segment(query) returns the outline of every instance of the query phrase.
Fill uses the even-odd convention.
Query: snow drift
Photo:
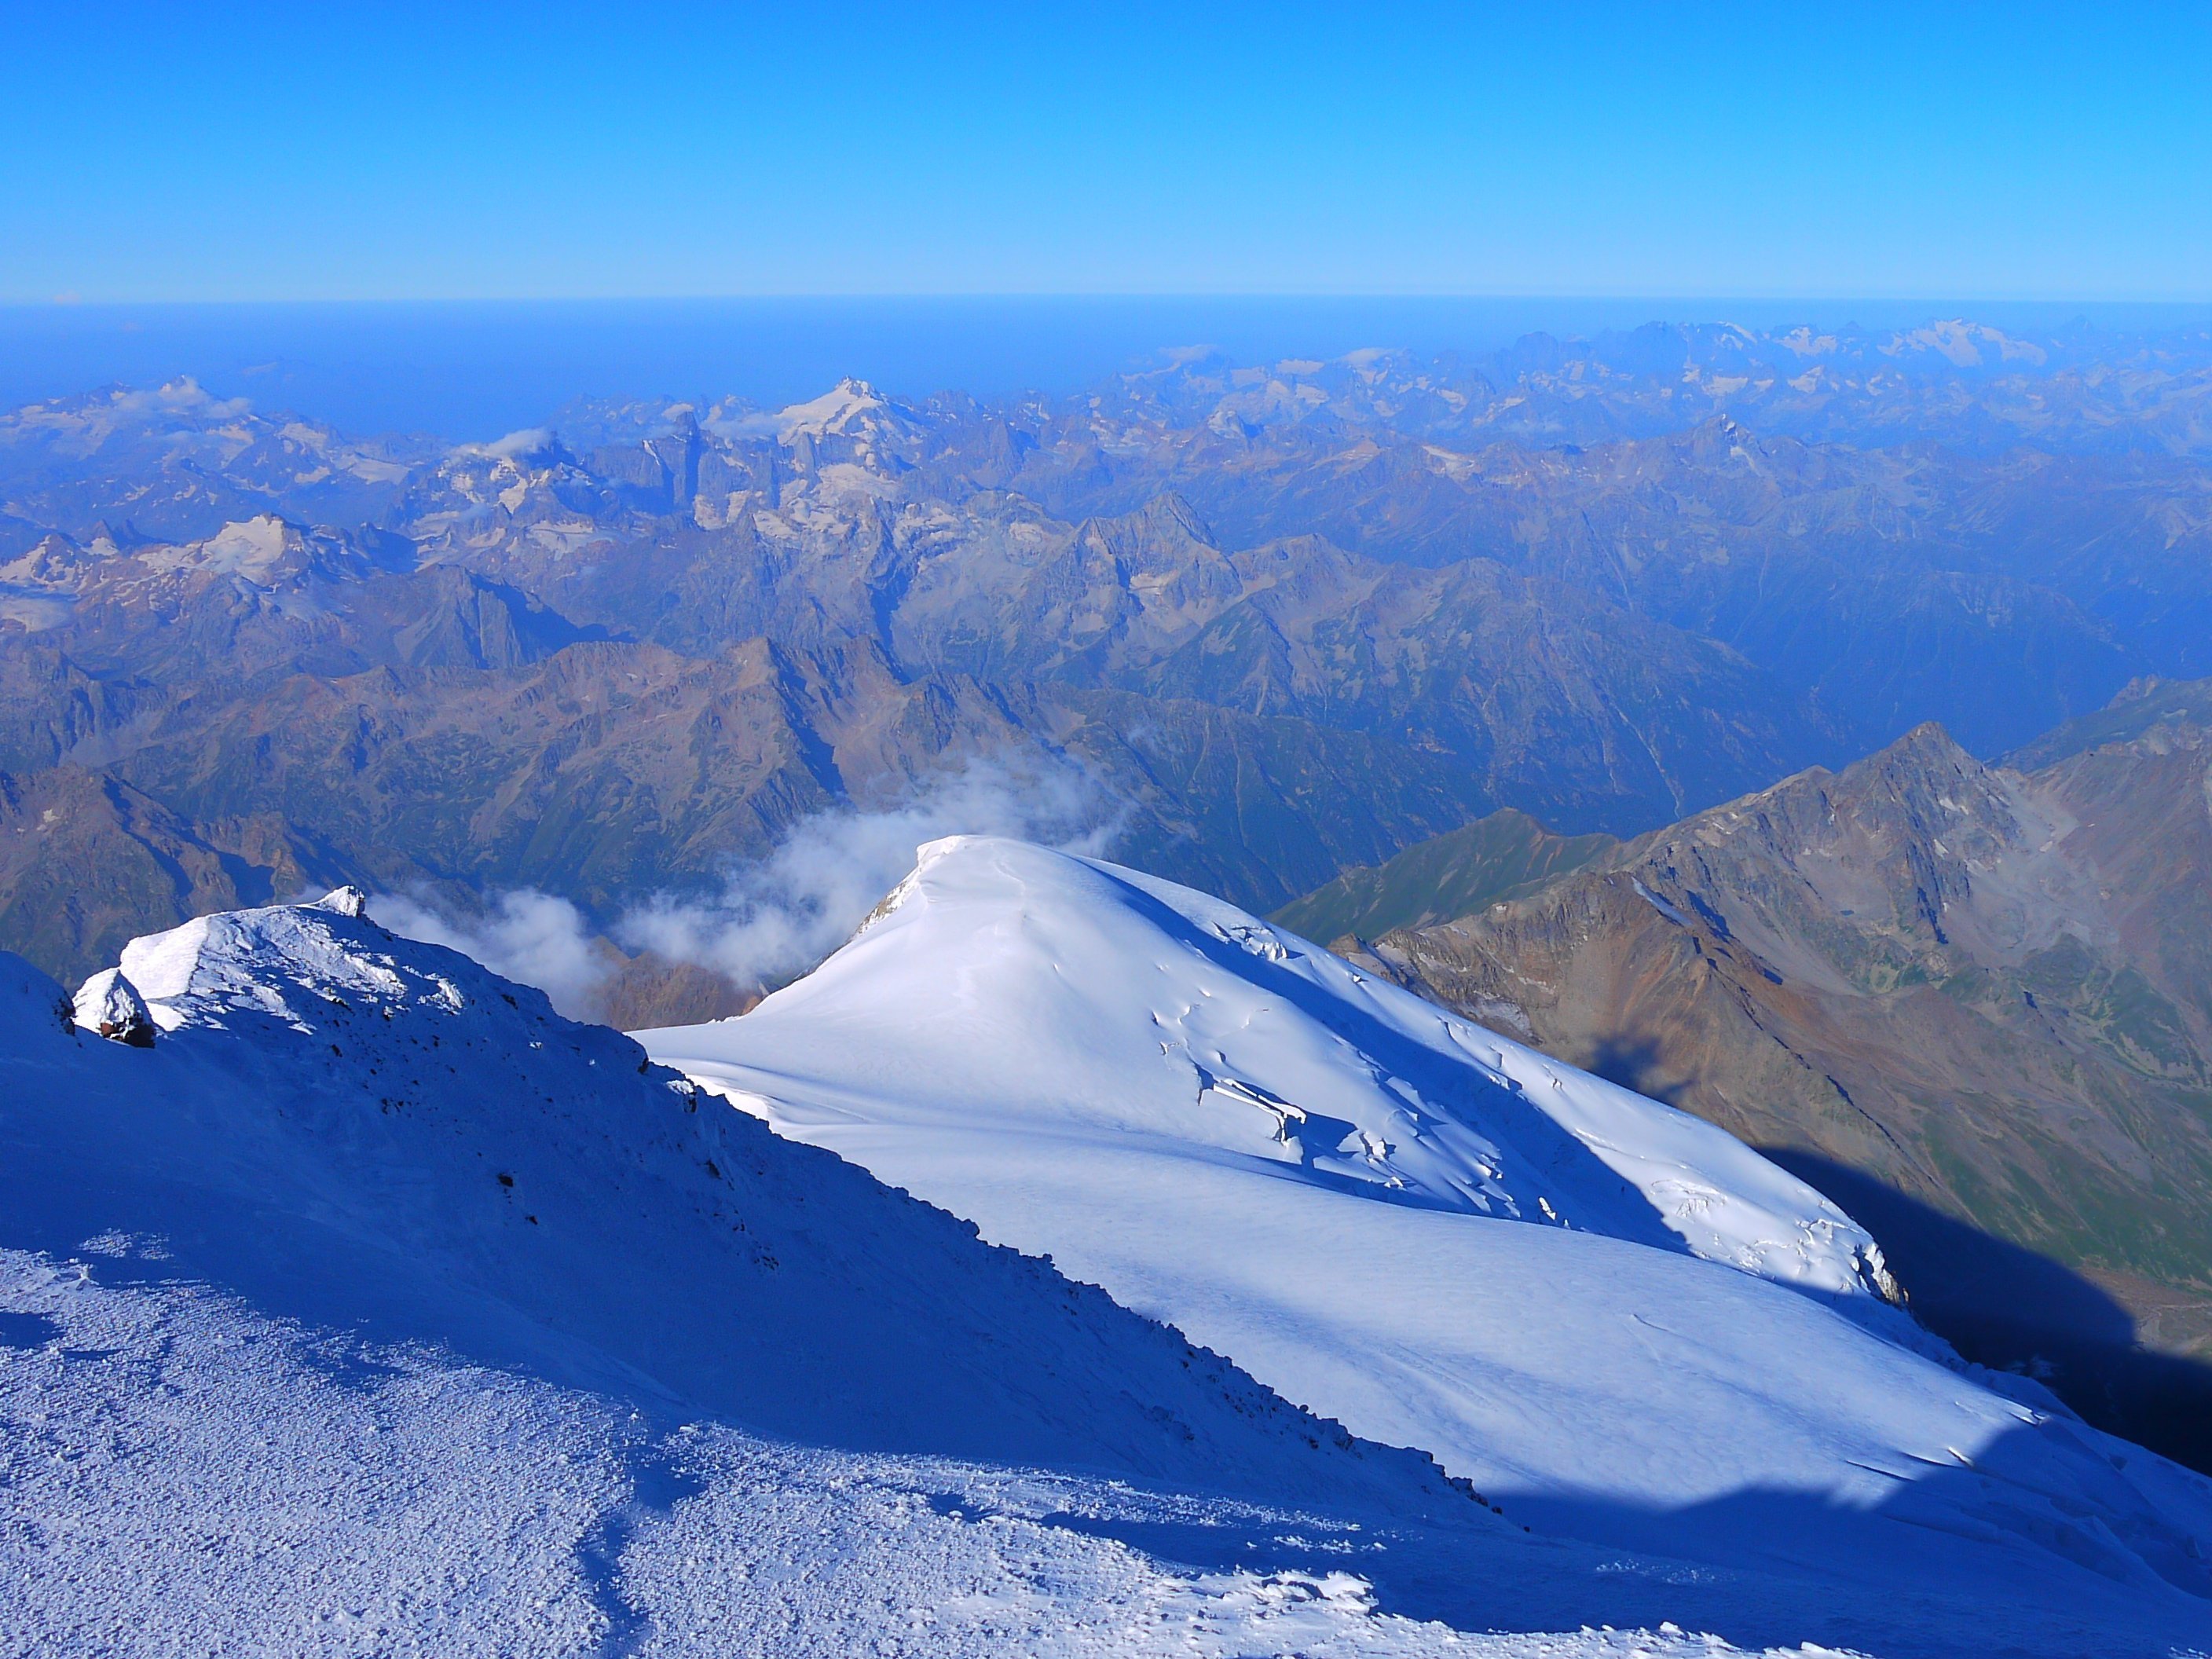
[[[1325,958],[1195,896],[1012,843],[949,843],[809,993],[702,1039],[774,1038],[788,1099],[887,1150],[969,1126],[932,1179],[998,1163],[1003,1206],[1086,1273],[1250,1346],[1251,1358],[1372,1417],[1389,1393],[1455,1467],[1522,1472],[1481,1502],[1419,1450],[1394,1450],[1286,1401],[1239,1366],[842,1160],[729,1109],[617,1034],[562,1020],[538,994],[371,921],[358,895],[212,916],[132,945],[77,996],[0,957],[0,1650],[46,1653],[706,1654],[1706,1656],[1810,1641],[1887,1653],[2168,1653],[2204,1630],[2184,1534],[2205,1511],[2201,1482],[1929,1366],[1832,1311],[1894,1324],[1862,1235],[1737,1147],[1560,1072],[1573,1111],[1458,1074],[1528,1057],[1457,1058],[1466,1032],[1415,1038],[1433,1013],[1334,980]],[[1662,1551],[1595,1542],[1577,1490],[1677,1490],[1699,1457],[1836,1485],[1835,1455],[1904,1446],[1882,1478],[1927,1495],[1918,1534],[1955,1583],[1869,1545],[1808,1565],[1802,1540],[1753,1572],[1673,1559],[1681,1540],[1717,1559],[1726,1528],[1692,1523]],[[1733,1389],[1748,1450],[1711,1432],[1718,1398]],[[1655,1382],[1656,1428],[1601,1408]],[[1957,1436],[1940,1469],[1911,1461],[1936,1432]],[[1971,1437],[2004,1421],[2035,1455]],[[1666,1452],[1660,1430],[1711,1438]]]
[[[1023,1651],[1123,1620],[1127,1601],[1180,1606],[1158,1641],[1371,1640],[1376,1651],[1419,1651],[1437,1632],[1376,1613],[1363,1579],[1231,1571],[1208,1587],[1035,1517],[1074,1509],[1108,1526],[1156,1501],[1246,1536],[1311,1511],[1321,1533],[1384,1525],[1502,1545],[1507,1526],[1419,1455],[1364,1444],[1270,1395],[1229,1364],[825,1153],[787,1144],[653,1065],[620,1033],[576,1024],[454,953],[387,934],[345,890],[322,903],[212,915],[132,945],[73,1002],[18,959],[0,957],[0,1646],[15,1652],[285,1650],[562,1653],[663,1640],[686,1651],[842,1652],[879,1623],[935,1651]],[[1066,1582],[1018,1607],[1027,1571]]]
[[[215,915],[132,945],[74,999],[16,958],[0,957],[0,1650],[54,1655],[252,1651],[432,1656],[605,1654],[1201,1656],[1711,1656],[1733,1647],[1660,1626],[1670,1617],[1721,1621],[1756,1646],[1825,1627],[1788,1595],[1712,1595],[1668,1565],[1534,1537],[1416,1455],[1365,1443],[1278,1398],[1231,1364],[823,1152],[789,1143],[651,1063],[629,1038],[559,1018],[540,994],[377,927],[344,890],[319,904]]]
[[[1462,1021],[1224,903],[1132,872],[1007,841],[959,837],[924,847],[916,869],[843,951],[741,1019],[639,1035],[651,1053],[793,1136],[843,1155],[1229,1356],[1284,1395],[1379,1441],[1422,1449],[1519,1514],[1594,1540],[1694,1556],[1722,1568],[1826,1572],[1894,1597],[1911,1586],[2047,1610],[2161,1607],[2206,1630],[2212,1484],[2076,1422],[2033,1384],[1973,1375],[1885,1298],[1887,1280],[1870,1238],[1831,1203],[1717,1129]]]
[[[1350,1480],[1346,1492],[1467,1501],[1403,1453],[1365,1452],[1167,1333],[1012,1252],[978,1246],[970,1228],[825,1155],[788,1146],[656,1066],[622,1034],[562,1019],[540,993],[500,981],[455,953],[388,935],[347,889],[320,904],[214,915],[131,944],[100,984],[133,989],[161,1034],[148,1053],[77,1039],[19,1007],[9,1130],[27,1158],[79,1160],[76,1189],[11,1201],[74,1208],[73,1236],[149,1231],[156,1209],[172,1250],[238,1251],[232,1277],[268,1267],[263,1228],[234,1224],[249,1212],[328,1253],[290,1261],[302,1299],[322,1293],[314,1275],[434,1285],[451,1340],[580,1382],[621,1384],[793,1435],[1233,1486],[1249,1473],[1271,1497]]]

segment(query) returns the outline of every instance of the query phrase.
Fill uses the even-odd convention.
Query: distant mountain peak
[[[815,435],[848,433],[868,417],[888,412],[887,402],[868,381],[846,376],[830,391],[812,399],[787,406],[774,414],[779,436],[787,441],[801,432]]]

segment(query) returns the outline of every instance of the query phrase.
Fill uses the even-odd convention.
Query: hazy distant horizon
[[[1533,332],[1581,337],[1656,322],[1900,328],[1954,316],[2017,330],[2056,329],[2078,319],[2115,331],[2151,331],[2212,319],[2212,303],[1868,299],[1125,295],[975,295],[558,301],[209,302],[0,306],[0,404],[9,408],[118,383],[145,386],[189,375],[215,393],[309,416],[356,432],[419,431],[454,441],[479,440],[540,422],[577,397],[742,396],[769,405],[809,397],[849,374],[898,395],[1065,393],[1176,348],[1210,345],[1243,361],[1336,356],[1364,346],[1486,353]]]

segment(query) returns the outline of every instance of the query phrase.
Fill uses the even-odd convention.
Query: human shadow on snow
[[[1643,1506],[1583,1492],[1517,1491],[1499,1496],[1507,1519],[1533,1528],[1511,1578],[1484,1582],[1470,1604],[1468,1577],[1488,1564],[1456,1540],[1382,1528],[1318,1537],[1293,1525],[1222,1527],[1139,1515],[1054,1516],[1058,1523],[1119,1540],[1163,1559],[1213,1572],[1352,1571],[1369,1579],[1386,1610],[1493,1630],[1570,1630],[1592,1625],[1651,1628],[1666,1620],[1753,1651],[1809,1644],[1903,1659],[1907,1656],[2170,1656],[2212,1645],[2212,1571],[2200,1542],[2157,1513],[2128,1480],[2131,1466],[2156,1461],[2136,1447],[2113,1451],[2063,1419],[2009,1430],[1991,1443],[1938,1464],[1900,1458],[1888,1497],[1862,1509],[1802,1491],[1748,1489],[1683,1506]],[[2101,1504],[2093,1515],[2079,1501],[2085,1486]]]

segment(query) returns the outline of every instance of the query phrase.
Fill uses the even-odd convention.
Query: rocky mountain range
[[[2212,1336],[2212,682],[2136,684],[2110,707],[1990,765],[1930,724],[1838,774],[1819,768],[1620,845],[1562,841],[1525,820],[1492,819],[1335,884],[1285,913],[1286,920],[1345,924],[1340,948],[1446,1005],[1724,1126],[1820,1187],[1873,1230],[1923,1317],[1982,1359],[2045,1374],[2085,1410],[2204,1463]]]
[[[856,1034],[1018,942],[1025,968],[990,1030],[1099,1033],[1239,1159],[1297,1160],[1330,1216],[1343,1178],[1382,1182],[1360,1228],[1407,1239],[1404,1094],[1352,1064],[1358,1109],[1327,1110],[1287,1052],[1340,1060],[1348,1013],[1331,1004],[1287,1047],[1255,1031],[1301,968],[1342,1002],[1494,1065],[1501,1125],[1573,1065],[1709,1119],[1815,1188],[1803,1225],[1758,1234],[1757,1256],[1786,1278],[1853,1227],[1853,1268],[1949,1340],[1906,1463],[1843,1456],[1836,1492],[1941,1471],[1972,1515],[2007,1514],[2020,1465],[1977,1463],[1936,1425],[1975,1364],[1996,1368],[1996,1416],[2064,1442],[2066,1483],[2115,1470],[2058,1407],[2212,1470],[2212,337],[2014,336],[1951,322],[1901,336],[1665,328],[1458,361],[1380,352],[1250,366],[1188,351],[1070,398],[899,399],[854,380],[780,410],[726,398],[580,403],[488,444],[351,435],[180,385],[48,402],[0,418],[0,945],[73,981],[185,920],[358,882],[403,931],[468,945],[496,920],[503,964],[605,1022],[665,1029],[733,1012],[815,966],[937,836],[988,831],[929,906],[903,883],[845,961],[884,958],[933,907],[966,944],[852,997],[839,1059],[913,1089],[986,1051],[949,1012],[917,1016],[870,1060]],[[1669,1456],[1711,1462],[1653,1403],[1688,1372],[1638,1334],[1613,1358],[1547,1358],[1562,1396],[1627,1386],[1589,1420],[1654,1426]],[[1463,1332],[1519,1330],[1480,1296],[1620,1288],[1601,1271],[1452,1271],[1404,1303]],[[1714,1272],[1746,1267],[1690,1165],[1653,1152],[1638,1249],[1711,1229]],[[1577,1203],[1619,1182],[1533,1153],[1528,1199],[1562,1263],[1605,1242]],[[1688,1531],[1624,1486],[1621,1513],[1575,1522],[1623,1549]],[[1442,1444],[1470,1419],[1401,1433],[1402,1380],[1347,1394],[1390,1444]],[[1331,1251],[1298,1219],[1258,1260],[1429,1261],[1420,1245]],[[1779,1336],[1735,1358],[1814,1400],[1834,1376]],[[1190,994],[1162,992],[1161,877],[1179,888]],[[1000,1094],[1023,1113],[1072,1075],[1041,1038]],[[1688,1316],[1660,1279],[1635,1292],[1694,1350],[1739,1316]],[[1127,1269],[1133,1306],[1214,1249],[1188,1243]],[[1470,1349],[1478,1395],[1525,1425],[1527,1392]],[[1694,1413],[1722,1444],[1747,1394],[1730,1381]],[[809,1110],[849,1126],[860,1085],[826,1076]],[[702,1027],[726,1065],[777,1023]],[[1768,1520],[1729,1508],[1698,1522],[1756,1545]],[[2152,1575],[2202,1568],[2161,1521]],[[2035,1547],[2104,1548],[2036,1510]],[[1237,1342],[1271,1352],[1273,1291]],[[747,908],[789,884],[805,925]],[[1893,1408],[1885,1356],[1854,1397]],[[1186,1075],[1159,1033],[1195,1018]],[[1244,914],[1339,945],[1352,969]],[[1442,1023],[1387,979],[1491,1028]],[[1224,1013],[1222,964],[1256,1001]],[[1661,1139],[1710,1130],[1659,1112]]]
[[[2199,418],[2212,344],[2197,335],[2016,337],[1948,322],[1903,335],[1668,328],[1456,360],[1386,352],[1253,367],[1188,351],[1072,398],[898,399],[854,381],[780,411],[729,398],[574,404],[545,428],[457,448],[409,437],[356,438],[180,384],[33,404],[0,422],[0,940],[73,975],[148,927],[348,878],[465,907],[511,888],[557,894],[599,923],[644,893],[700,893],[821,814],[901,804],[979,764],[1073,776],[1117,856],[1266,908],[1504,807],[1572,834],[1637,835],[1816,763],[1838,766],[1930,718],[1985,755],[2100,705],[2134,675],[2203,672],[2212,505]]]

